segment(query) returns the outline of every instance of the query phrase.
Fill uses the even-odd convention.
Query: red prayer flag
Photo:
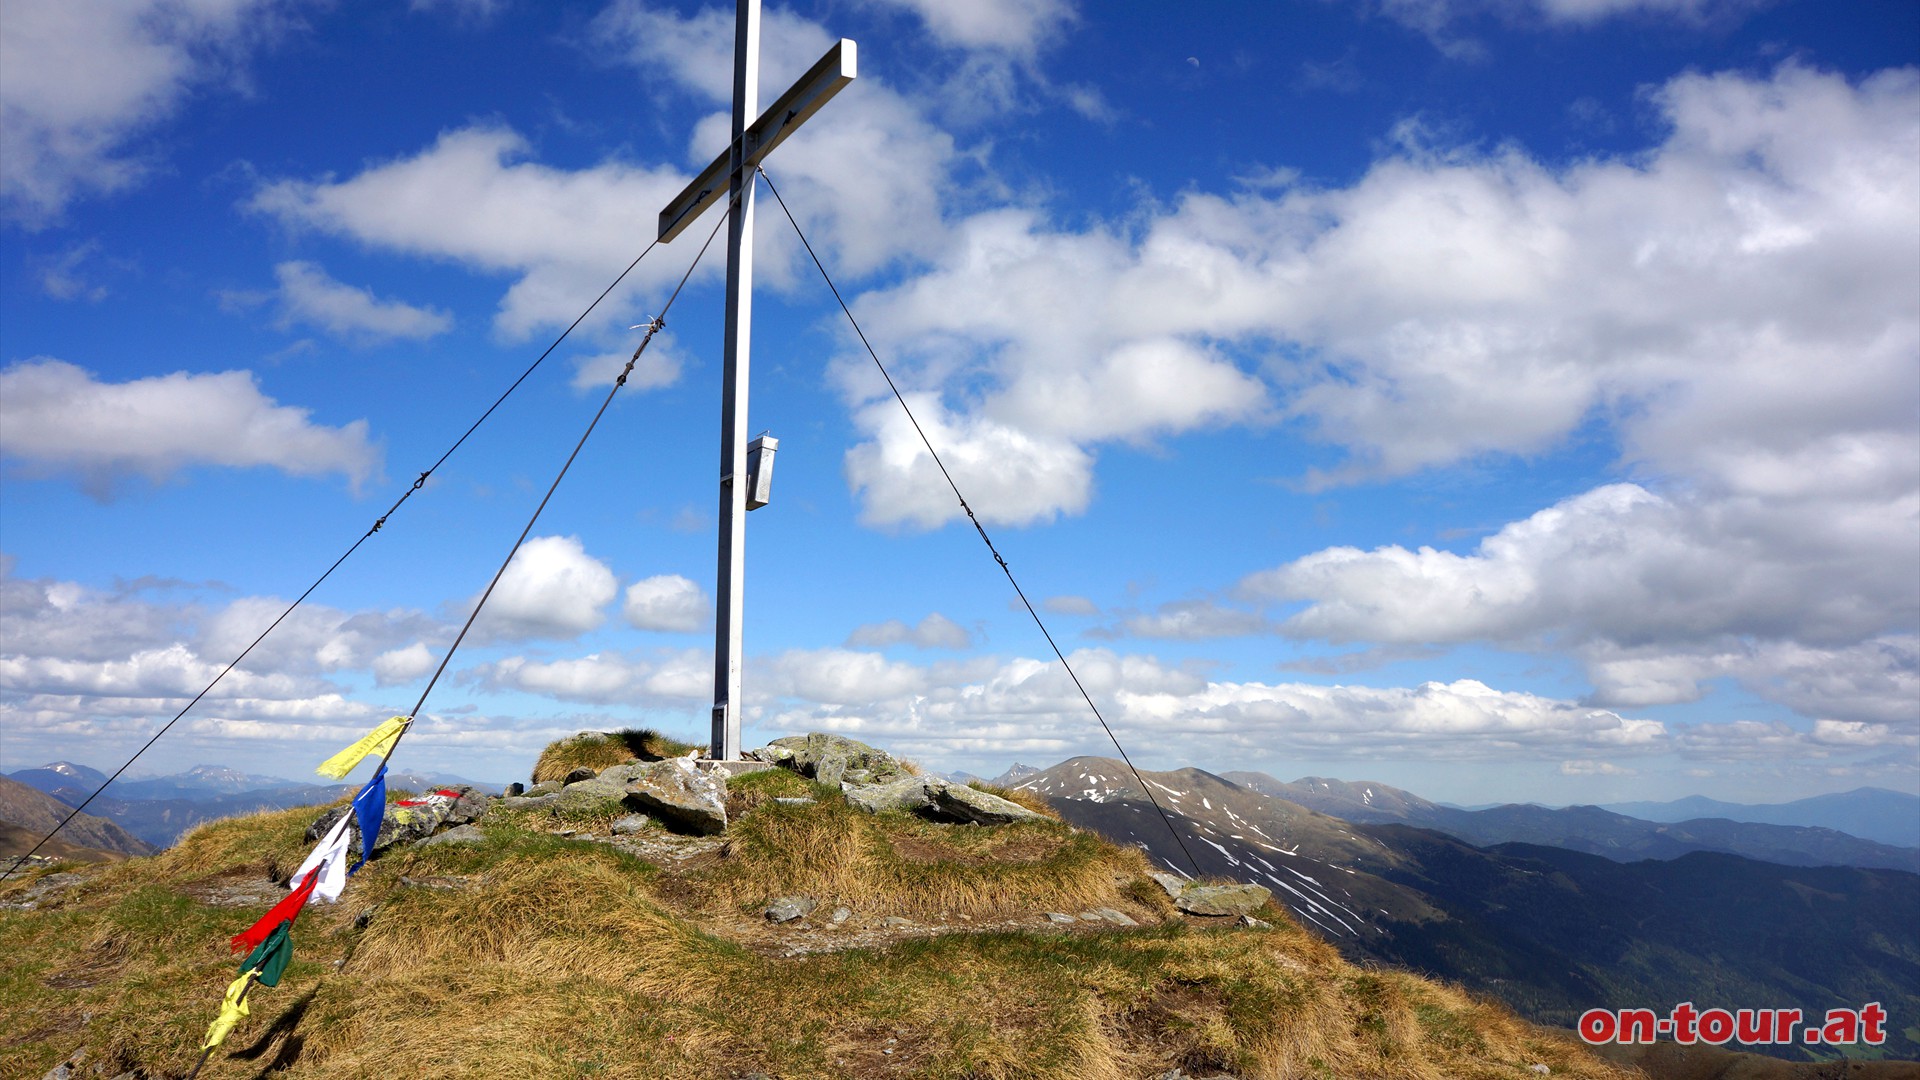
[[[235,953],[257,948],[280,924],[297,918],[317,884],[319,873],[317,869],[310,872],[300,885],[276,905],[252,927],[231,939],[232,949]]]

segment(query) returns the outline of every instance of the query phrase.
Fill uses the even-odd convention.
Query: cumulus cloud
[[[41,356],[0,370],[0,452],[33,468],[78,474],[95,495],[106,498],[117,481],[134,474],[159,482],[190,466],[273,467],[294,475],[342,474],[356,487],[378,470],[381,453],[369,442],[364,419],[333,428],[312,423],[307,409],[282,405],[261,393],[254,375],[243,370],[201,375],[185,372],[107,384],[77,365]]]
[[[483,688],[497,692],[516,691],[537,694],[562,700],[593,703],[679,707],[712,699],[712,665],[711,652],[687,650],[648,657],[616,653],[594,653],[583,657],[544,661],[515,656],[474,668],[470,675]]]
[[[371,665],[377,684],[384,687],[408,682],[426,675],[434,669],[437,659],[433,652],[422,642],[416,642],[408,646],[383,652],[374,658]]]
[[[602,610],[617,594],[617,578],[607,566],[587,553],[581,541],[575,536],[532,537],[522,545],[492,591],[473,631],[483,640],[495,641],[534,638],[572,638],[599,627],[605,619]]]
[[[658,334],[636,361],[625,385],[628,390],[641,391],[669,386],[677,382],[685,365],[674,349],[670,335]],[[573,360],[574,373],[569,385],[580,391],[611,387],[633,358],[632,349],[579,357]]]
[[[0,40],[0,195],[10,215],[32,228],[52,223],[75,198],[127,189],[147,175],[157,154],[136,141],[172,115],[191,91],[237,71],[251,49],[274,35],[285,5],[275,0],[26,0],[9,4]]]
[[[315,263],[300,261],[281,262],[274,271],[280,286],[277,294],[281,307],[280,326],[308,325],[340,338],[368,342],[397,339],[424,340],[449,330],[453,322],[451,315],[438,309],[420,308],[398,301],[377,299],[370,290],[337,282]]]
[[[585,170],[565,171],[527,161],[532,147],[518,134],[500,127],[472,126],[443,133],[433,146],[412,156],[374,165],[345,180],[279,180],[264,184],[247,202],[249,208],[291,226],[346,236],[368,245],[415,256],[450,259],[480,270],[519,275],[500,302],[495,327],[510,338],[521,338],[543,325],[564,325],[578,314],[582,297],[595,295],[654,236],[656,211],[684,185],[688,176],[672,166],[644,167],[609,161]],[[642,290],[677,278],[685,269],[684,261],[653,257],[633,272]],[[640,300],[630,291],[621,308],[604,312],[603,326],[631,313]]]
[[[636,582],[626,589],[623,613],[628,623],[637,629],[676,632],[693,632],[710,625],[711,601],[700,585],[683,576],[670,574],[650,577]]]
[[[1541,22],[1563,26],[1590,26],[1609,19],[1635,16],[1690,25],[1730,22],[1771,4],[1774,0],[1373,0],[1364,7],[1426,36],[1444,54],[1457,60],[1476,61],[1487,57],[1487,47],[1462,28],[1489,16],[1514,25]]]
[[[1264,617],[1255,612],[1225,606],[1213,600],[1194,599],[1166,603],[1150,614],[1136,614],[1122,620],[1118,632],[1127,636],[1176,640],[1198,640],[1256,635],[1271,632],[1273,628]]]
[[[1596,418],[1610,422],[1632,467],[1703,481],[1728,494],[1788,497],[1911,490],[1920,447],[1910,423],[1920,397],[1909,371],[1920,337],[1910,298],[1920,287],[1909,241],[1920,228],[1920,75],[1890,70],[1859,82],[1789,64],[1767,77],[1683,75],[1648,95],[1671,127],[1662,142],[1645,153],[1552,167],[1507,147],[1489,152],[1435,147],[1414,129],[1352,186],[1262,186],[1228,196],[1197,192],[1143,214],[1132,230],[1058,231],[1029,211],[993,211],[959,222],[933,270],[859,302],[869,335],[889,343],[906,384],[953,412],[940,420],[957,431],[989,425],[1060,445],[1045,473],[1057,513],[1085,504],[1087,445],[1285,415],[1347,453],[1345,462],[1302,478],[1309,487],[1396,476],[1490,455],[1549,451]],[[873,504],[902,492],[877,473],[912,468],[912,455],[869,414],[855,414],[870,439],[849,456],[849,472],[873,518],[912,516]],[[885,393],[850,360],[842,380],[857,402]],[[1015,519],[1045,517],[1034,494]]]
[[[854,630],[847,640],[847,645],[859,648],[883,648],[900,644],[909,644],[919,648],[964,649],[972,646],[972,638],[966,629],[940,613],[934,611],[911,627],[900,619],[862,625]]]

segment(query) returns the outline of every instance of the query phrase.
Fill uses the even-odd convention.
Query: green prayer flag
[[[276,986],[291,960],[293,950],[289,936],[292,920],[286,920],[275,928],[240,964],[238,972],[243,973],[258,969],[260,983],[270,988]]]

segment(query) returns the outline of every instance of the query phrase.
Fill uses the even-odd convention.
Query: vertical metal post
[[[758,75],[760,0],[737,0],[731,158],[729,173],[729,233],[722,411],[714,688],[710,757],[721,760],[738,760],[740,753],[741,678],[749,368],[752,284],[754,173],[742,168],[748,126],[758,117]]]

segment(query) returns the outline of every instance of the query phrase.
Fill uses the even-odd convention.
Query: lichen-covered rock
[[[626,784],[616,783],[594,776],[588,779],[570,783],[560,792],[554,806],[557,811],[569,814],[587,814],[615,812],[623,807],[627,794]]]
[[[769,746],[750,752],[747,756],[753,760],[775,763],[794,770],[825,784],[834,785],[844,782],[859,785],[886,783],[910,775],[899,761],[886,752],[845,736],[817,732],[774,740]]]
[[[520,796],[506,796],[501,801],[501,806],[506,809],[513,810],[525,810],[549,807],[558,802],[559,795],[557,791],[538,795]]]
[[[1043,820],[1043,816],[1008,800],[966,785],[952,783],[937,777],[928,777],[925,786],[931,805],[919,811],[923,816],[982,825],[1002,825],[1025,821]]]
[[[623,790],[627,804],[689,831],[702,834],[712,834],[724,831],[727,824],[727,788],[724,774],[702,772],[688,758],[673,758],[645,764],[632,772]]]
[[[652,823],[650,818],[643,814],[628,814],[612,822],[610,829],[611,833],[617,836],[637,834],[646,830]]]
[[[451,825],[464,825],[482,816],[492,801],[465,784],[452,787],[435,789],[422,795],[397,800],[386,807],[380,830],[375,842],[375,853],[393,845],[420,841]],[[307,839],[317,842],[343,815],[351,813],[351,806],[339,806],[324,812],[307,828]],[[350,827],[350,850],[359,851],[361,844],[357,819]],[[502,800],[509,804],[516,800]]]
[[[764,911],[765,918],[771,922],[780,923],[792,922],[802,918],[811,913],[817,907],[817,901],[810,897],[804,895],[783,897],[773,900]]]
[[[924,777],[909,777],[887,783],[853,787],[846,790],[844,796],[847,802],[856,808],[871,814],[893,811],[919,811],[931,803]]]
[[[939,822],[990,825],[1002,825],[1041,819],[1041,815],[997,796],[934,776],[904,777],[887,783],[846,787],[845,798],[850,805],[867,812],[908,811]]]
[[[426,847],[447,844],[461,844],[482,842],[486,835],[476,826],[469,824],[463,824],[417,842],[416,847]]]
[[[1202,916],[1238,916],[1249,915],[1265,906],[1271,897],[1270,891],[1262,886],[1246,884],[1208,885],[1189,884],[1174,901],[1176,908],[1187,913]]]

